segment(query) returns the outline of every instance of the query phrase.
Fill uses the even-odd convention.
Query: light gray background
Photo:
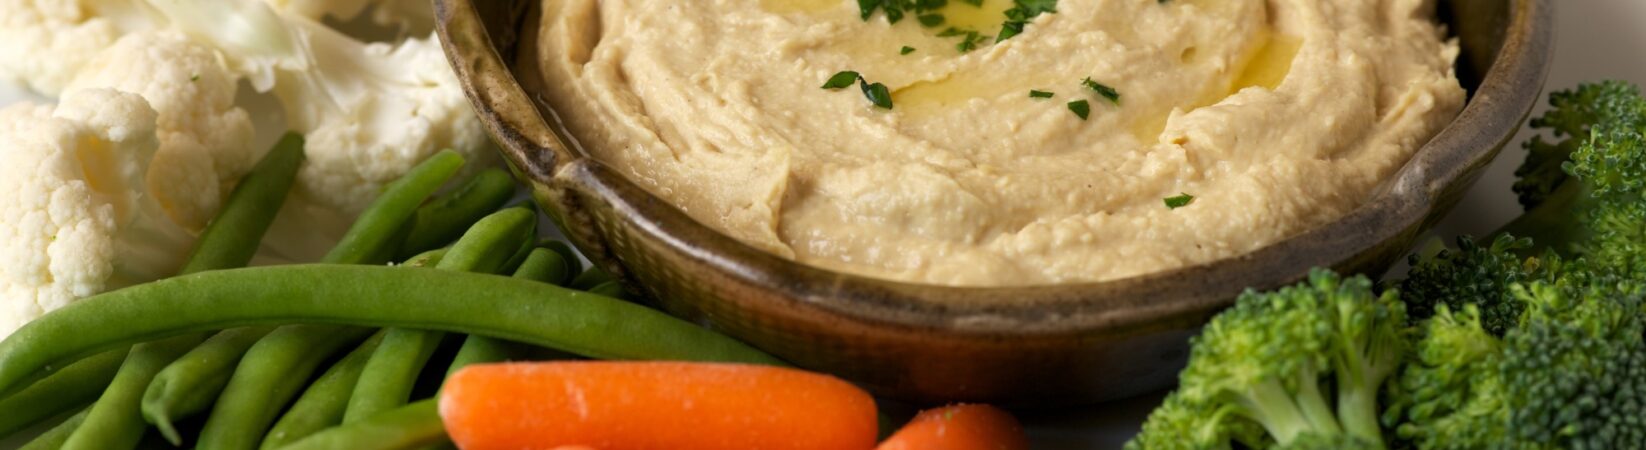
[[[1646,86],[1646,0],[1552,0],[1558,8],[1556,54],[1546,90],[1568,89],[1582,82],[1605,79],[1622,79]],[[1136,430],[1148,412],[1159,400],[1161,393],[1072,411],[1052,411],[1022,414],[1022,418],[1030,426],[1036,449],[1098,449],[1119,448]],[[1448,238],[1461,234],[1486,234],[1512,219],[1521,211],[1509,188],[1513,180],[1513,172],[1523,155],[1518,144],[1527,138],[1524,131],[1502,154],[1460,205],[1434,231],[1434,235]],[[0,85],[0,105],[35,98],[13,86]],[[8,448],[21,443],[0,442],[0,448]]]

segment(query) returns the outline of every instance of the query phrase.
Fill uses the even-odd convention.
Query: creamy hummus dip
[[[1011,0],[953,1],[931,11],[911,11],[895,24],[879,9],[866,18],[855,0],[545,0],[537,61],[549,101],[588,152],[701,222],[763,251],[827,269],[909,282],[978,286],[1029,285],[1108,280],[1237,256],[1340,217],[1361,203],[1457,114],[1466,99],[1452,68],[1459,48],[1434,21],[1433,0],[1063,0],[1023,23],[1021,34],[997,41]],[[856,71],[862,80],[839,90],[819,87],[841,71]],[[876,106],[860,87],[884,85],[892,108]]]

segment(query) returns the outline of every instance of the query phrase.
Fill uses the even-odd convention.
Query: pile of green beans
[[[465,165],[455,153],[442,151],[388,186],[319,264],[245,268],[290,189],[303,158],[301,136],[288,135],[244,178],[204,233],[179,276],[93,296],[43,316],[0,342],[0,412],[0,438],[56,417],[66,417],[23,448],[131,449],[163,438],[172,445],[217,449],[339,448],[384,449],[449,445],[434,405],[435,384],[466,365],[500,361],[578,357],[718,361],[782,365],[779,360],[735,340],[625,300],[630,294],[598,268],[583,271],[570,245],[537,241],[538,213],[528,208],[503,208],[517,190],[506,171],[486,170],[445,194],[438,193]]]

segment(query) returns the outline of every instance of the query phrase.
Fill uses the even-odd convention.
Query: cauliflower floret
[[[254,128],[247,112],[235,106],[238,77],[232,73],[214,49],[189,40],[178,32],[138,32],[123,37],[87,64],[68,86],[69,90],[105,87],[140,94],[157,111],[160,146],[149,176],[149,189],[174,220],[191,230],[201,230],[215,214],[232,183],[250,170],[261,154],[253,148]]]
[[[467,157],[471,171],[496,165],[497,158],[480,122],[474,114],[435,36],[392,43],[362,43],[309,18],[277,11],[260,0],[177,0],[150,3],[177,27],[197,39],[211,43],[236,61],[232,66],[260,68],[243,76],[254,77],[265,69],[274,71],[273,91],[286,110],[288,127],[307,136],[307,159],[300,175],[297,201],[309,199],[352,216],[363,210],[383,187],[438,150],[451,148]],[[241,27],[221,27],[221,22],[231,19]]]
[[[115,287],[156,279],[173,273],[184,261],[194,237],[168,218],[144,188],[149,164],[160,142],[156,134],[157,115],[139,95],[105,89],[69,92],[56,107],[24,103],[0,110],[0,338],[37,316],[83,297]]]
[[[125,33],[153,27],[144,8],[131,0],[0,0],[0,80],[23,84],[34,90],[47,95],[58,95],[83,66]]]
[[[311,48],[318,64],[309,72],[282,72],[274,91],[286,106],[288,124],[306,134],[309,152],[300,180],[301,191],[351,215],[360,213],[387,185],[433,154],[448,147],[459,152],[477,169],[494,165],[496,160],[489,138],[470,106],[436,38],[409,39],[397,44],[362,44],[316,22],[293,18],[314,44]]]

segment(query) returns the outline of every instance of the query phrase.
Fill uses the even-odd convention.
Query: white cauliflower
[[[495,165],[495,150],[456,79],[435,36],[392,44],[362,44],[318,23],[302,19],[293,19],[304,31],[317,64],[311,72],[283,72],[274,91],[286,107],[288,124],[306,134],[309,152],[300,180],[301,190],[353,215],[359,213],[387,185],[439,150],[451,148],[463,154],[472,169]]]
[[[46,95],[58,95],[83,66],[125,33],[153,27],[144,6],[132,0],[0,0],[0,80],[21,84]]]
[[[272,68],[276,74],[273,91],[285,108],[289,127],[307,136],[307,159],[299,178],[299,199],[312,199],[350,215],[359,214],[384,186],[441,149],[453,149],[467,157],[473,170],[496,165],[496,156],[480,122],[474,114],[435,36],[392,43],[363,43],[313,20],[276,11],[259,0],[177,0],[152,2],[172,23],[197,39],[215,43],[239,67]],[[218,26],[228,19],[244,27]]]
[[[56,108],[24,102],[0,111],[0,227],[0,338],[37,316],[76,300],[115,287],[156,279],[174,273],[186,257],[195,237],[173,222],[144,187],[150,161],[160,144],[156,133],[157,115],[139,95],[104,89],[93,89],[68,93]]]
[[[84,67],[68,86],[70,91],[91,88],[112,88],[141,95],[158,112],[158,131],[160,146],[150,173],[148,188],[177,223],[196,231],[202,229],[215,214],[233,183],[248,172],[260,157],[261,150],[253,146],[254,128],[247,112],[235,106],[238,77],[230,71],[214,49],[187,39],[182,34],[165,32],[140,32],[125,36]]]

